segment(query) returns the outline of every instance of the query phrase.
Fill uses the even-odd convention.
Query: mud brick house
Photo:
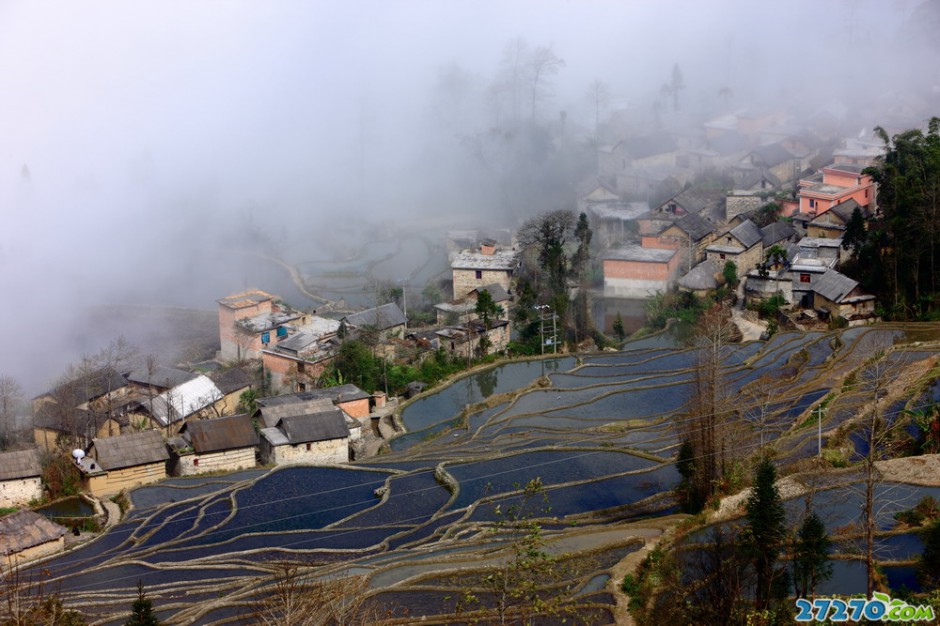
[[[227,361],[236,361],[260,358],[261,350],[286,337],[293,332],[292,324],[303,325],[307,322],[305,314],[295,310],[280,302],[275,296],[259,290],[250,290],[218,300],[218,307],[220,342],[220,359]]]
[[[163,436],[155,429],[141,432],[125,434],[112,437],[94,439],[84,458],[77,464],[82,473],[84,489],[99,497],[114,495],[125,489],[130,489],[136,486],[156,482],[167,477],[167,469],[166,465],[169,455]]]
[[[121,430],[120,419],[131,391],[126,378],[120,373],[110,368],[104,368],[75,377],[33,399],[33,431],[36,444],[48,451],[87,445],[95,437],[103,437],[119,434]]]
[[[223,415],[228,407],[235,408],[239,392],[235,391],[226,396],[208,376],[200,375],[152,398],[145,399],[140,410],[129,417],[132,428],[160,428],[168,436],[174,434],[185,419]]]
[[[0,570],[9,570],[23,563],[55,554],[64,550],[64,537],[67,531],[64,527],[51,521],[41,514],[24,510],[0,517],[0,566]]]
[[[497,284],[505,290],[510,291],[511,281],[519,263],[517,251],[499,246],[491,241],[485,241],[481,243],[478,251],[466,250],[456,255],[451,264],[453,281],[453,300],[459,300],[466,297],[474,289],[488,285]]]
[[[186,476],[209,472],[241,470],[255,467],[260,439],[249,414],[244,414],[213,419],[188,421],[181,429],[179,435],[170,440],[171,454],[170,473],[175,476]]]
[[[43,495],[41,479],[42,470],[39,459],[38,448],[33,448],[25,450],[0,453],[0,508],[11,508],[25,505],[32,501],[41,499]]]
[[[437,324],[442,325],[466,324],[471,320],[477,318],[476,309],[477,302],[480,292],[485,291],[489,293],[494,303],[502,309],[501,319],[509,319],[509,307],[512,297],[501,285],[493,284],[473,289],[465,298],[456,301],[440,303],[434,306],[437,317]]]

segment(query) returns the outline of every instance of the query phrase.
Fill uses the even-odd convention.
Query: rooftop
[[[646,248],[634,245],[611,249],[605,257],[605,260],[618,260],[639,262],[660,263],[666,263],[678,252],[675,250],[666,249]]]
[[[65,535],[68,529],[51,521],[44,516],[32,511],[22,510],[0,518],[0,555],[7,556],[15,554],[32,547],[56,540]]]
[[[135,370],[126,377],[128,381],[144,385],[166,388],[171,388],[193,379],[199,374],[161,365],[152,368],[143,367]]]
[[[458,254],[451,263],[452,269],[511,271],[515,269],[518,265],[517,253],[513,250],[509,249],[497,249],[493,255],[485,255],[481,253],[472,251],[464,251]]]
[[[369,327],[373,327],[379,330],[386,330],[401,325],[405,325],[407,321],[403,313],[395,303],[389,303],[376,307],[348,315],[342,318],[345,323],[357,328]]]
[[[219,304],[232,309],[238,309],[250,307],[258,304],[262,302],[276,299],[272,295],[260,290],[250,290],[235,294],[233,294],[217,301]]]
[[[223,394],[211,379],[203,374],[189,381],[160,394],[151,400],[145,401],[145,405],[149,403],[151,415],[164,425],[181,420],[213,404],[223,398]]]
[[[716,276],[720,271],[715,263],[711,260],[706,260],[692,268],[692,269],[678,280],[678,285],[683,288],[696,291],[717,288],[718,284]]]
[[[286,437],[287,443],[292,444],[306,443],[345,438],[349,437],[349,432],[343,411],[331,406],[330,410],[318,413],[293,416],[282,418],[275,428],[280,431]]]
[[[593,205],[589,207],[590,211],[599,219],[619,220],[623,221],[636,219],[640,216],[649,211],[649,204],[645,202],[629,202],[611,206],[609,205]]]
[[[180,432],[191,444],[196,453],[201,454],[255,446],[259,444],[259,438],[249,414],[243,414],[215,419],[199,420],[193,420],[185,423]]]
[[[241,327],[251,332],[262,332],[271,330],[303,316],[302,313],[288,308],[239,319],[236,323]]]
[[[838,302],[846,296],[858,286],[858,282],[848,277],[833,269],[829,269],[821,276],[813,286],[814,291],[832,302]]]
[[[92,444],[98,464],[105,470],[109,471],[164,461],[170,458],[162,436],[157,430],[148,430],[143,432],[124,434],[111,437],[95,438]]]
[[[37,477],[41,475],[42,471],[40,464],[38,451],[35,447],[30,449],[17,451],[5,452],[0,453],[0,480],[4,481],[9,480]]]

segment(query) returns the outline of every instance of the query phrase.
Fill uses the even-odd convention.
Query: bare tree
[[[5,447],[11,443],[17,430],[16,418],[21,410],[24,398],[21,387],[15,379],[9,376],[0,374],[0,439]]]
[[[312,578],[304,565],[288,561],[276,563],[271,585],[266,589],[267,594],[256,603],[250,616],[254,623],[264,626],[320,626],[325,624],[340,625],[376,623],[378,616],[375,606],[367,603],[368,580],[362,576],[339,576],[327,578]]]
[[[550,77],[555,75],[566,65],[564,60],[558,57],[550,46],[539,46],[534,49],[528,61],[530,95],[531,105],[530,119],[534,121],[536,117],[538,101],[550,98],[552,94],[549,81]]]
[[[590,84],[586,93],[586,97],[594,112],[595,122],[594,127],[595,137],[599,131],[601,113],[605,110],[610,101],[611,93],[607,84],[601,80],[597,79]]]
[[[523,85],[526,79],[527,63],[530,55],[528,43],[523,38],[516,38],[509,42],[504,49],[502,63],[502,76],[497,82],[501,91],[508,91],[513,125],[518,124],[520,117],[520,112],[522,99],[521,94]]]

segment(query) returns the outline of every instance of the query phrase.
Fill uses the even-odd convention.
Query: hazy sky
[[[437,173],[414,167],[435,137],[429,124],[433,85],[441,67],[455,62],[487,84],[496,75],[506,42],[520,36],[533,45],[550,45],[564,61],[546,117],[565,109],[573,122],[588,126],[590,117],[584,96],[587,85],[598,77],[610,84],[616,105],[644,104],[667,79],[675,62],[683,68],[689,104],[713,107],[718,88],[729,85],[741,99],[824,101],[874,72],[917,69],[922,60],[897,45],[898,29],[917,1],[752,2],[547,0],[223,2],[53,2],[0,0],[0,294],[0,326],[8,330],[0,354],[0,372],[22,379],[32,390],[57,376],[71,355],[71,312],[89,304],[120,302],[170,303],[211,308],[231,282],[226,272],[234,230],[248,219],[285,228],[316,246],[330,226],[325,216],[373,220],[426,209],[427,196],[435,197],[437,215],[449,205],[429,182]],[[869,90],[860,86],[846,102]]]

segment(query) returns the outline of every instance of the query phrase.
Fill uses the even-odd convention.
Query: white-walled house
[[[24,450],[0,453],[0,508],[11,508],[27,504],[32,501],[41,499],[43,494],[41,480],[42,472],[37,448]]]
[[[260,456],[263,464],[285,465],[290,464],[335,464],[348,462],[350,453],[349,449],[350,431],[347,422],[347,417],[342,410],[331,406],[328,410],[300,415],[287,416],[279,419],[275,426],[261,429]]]

